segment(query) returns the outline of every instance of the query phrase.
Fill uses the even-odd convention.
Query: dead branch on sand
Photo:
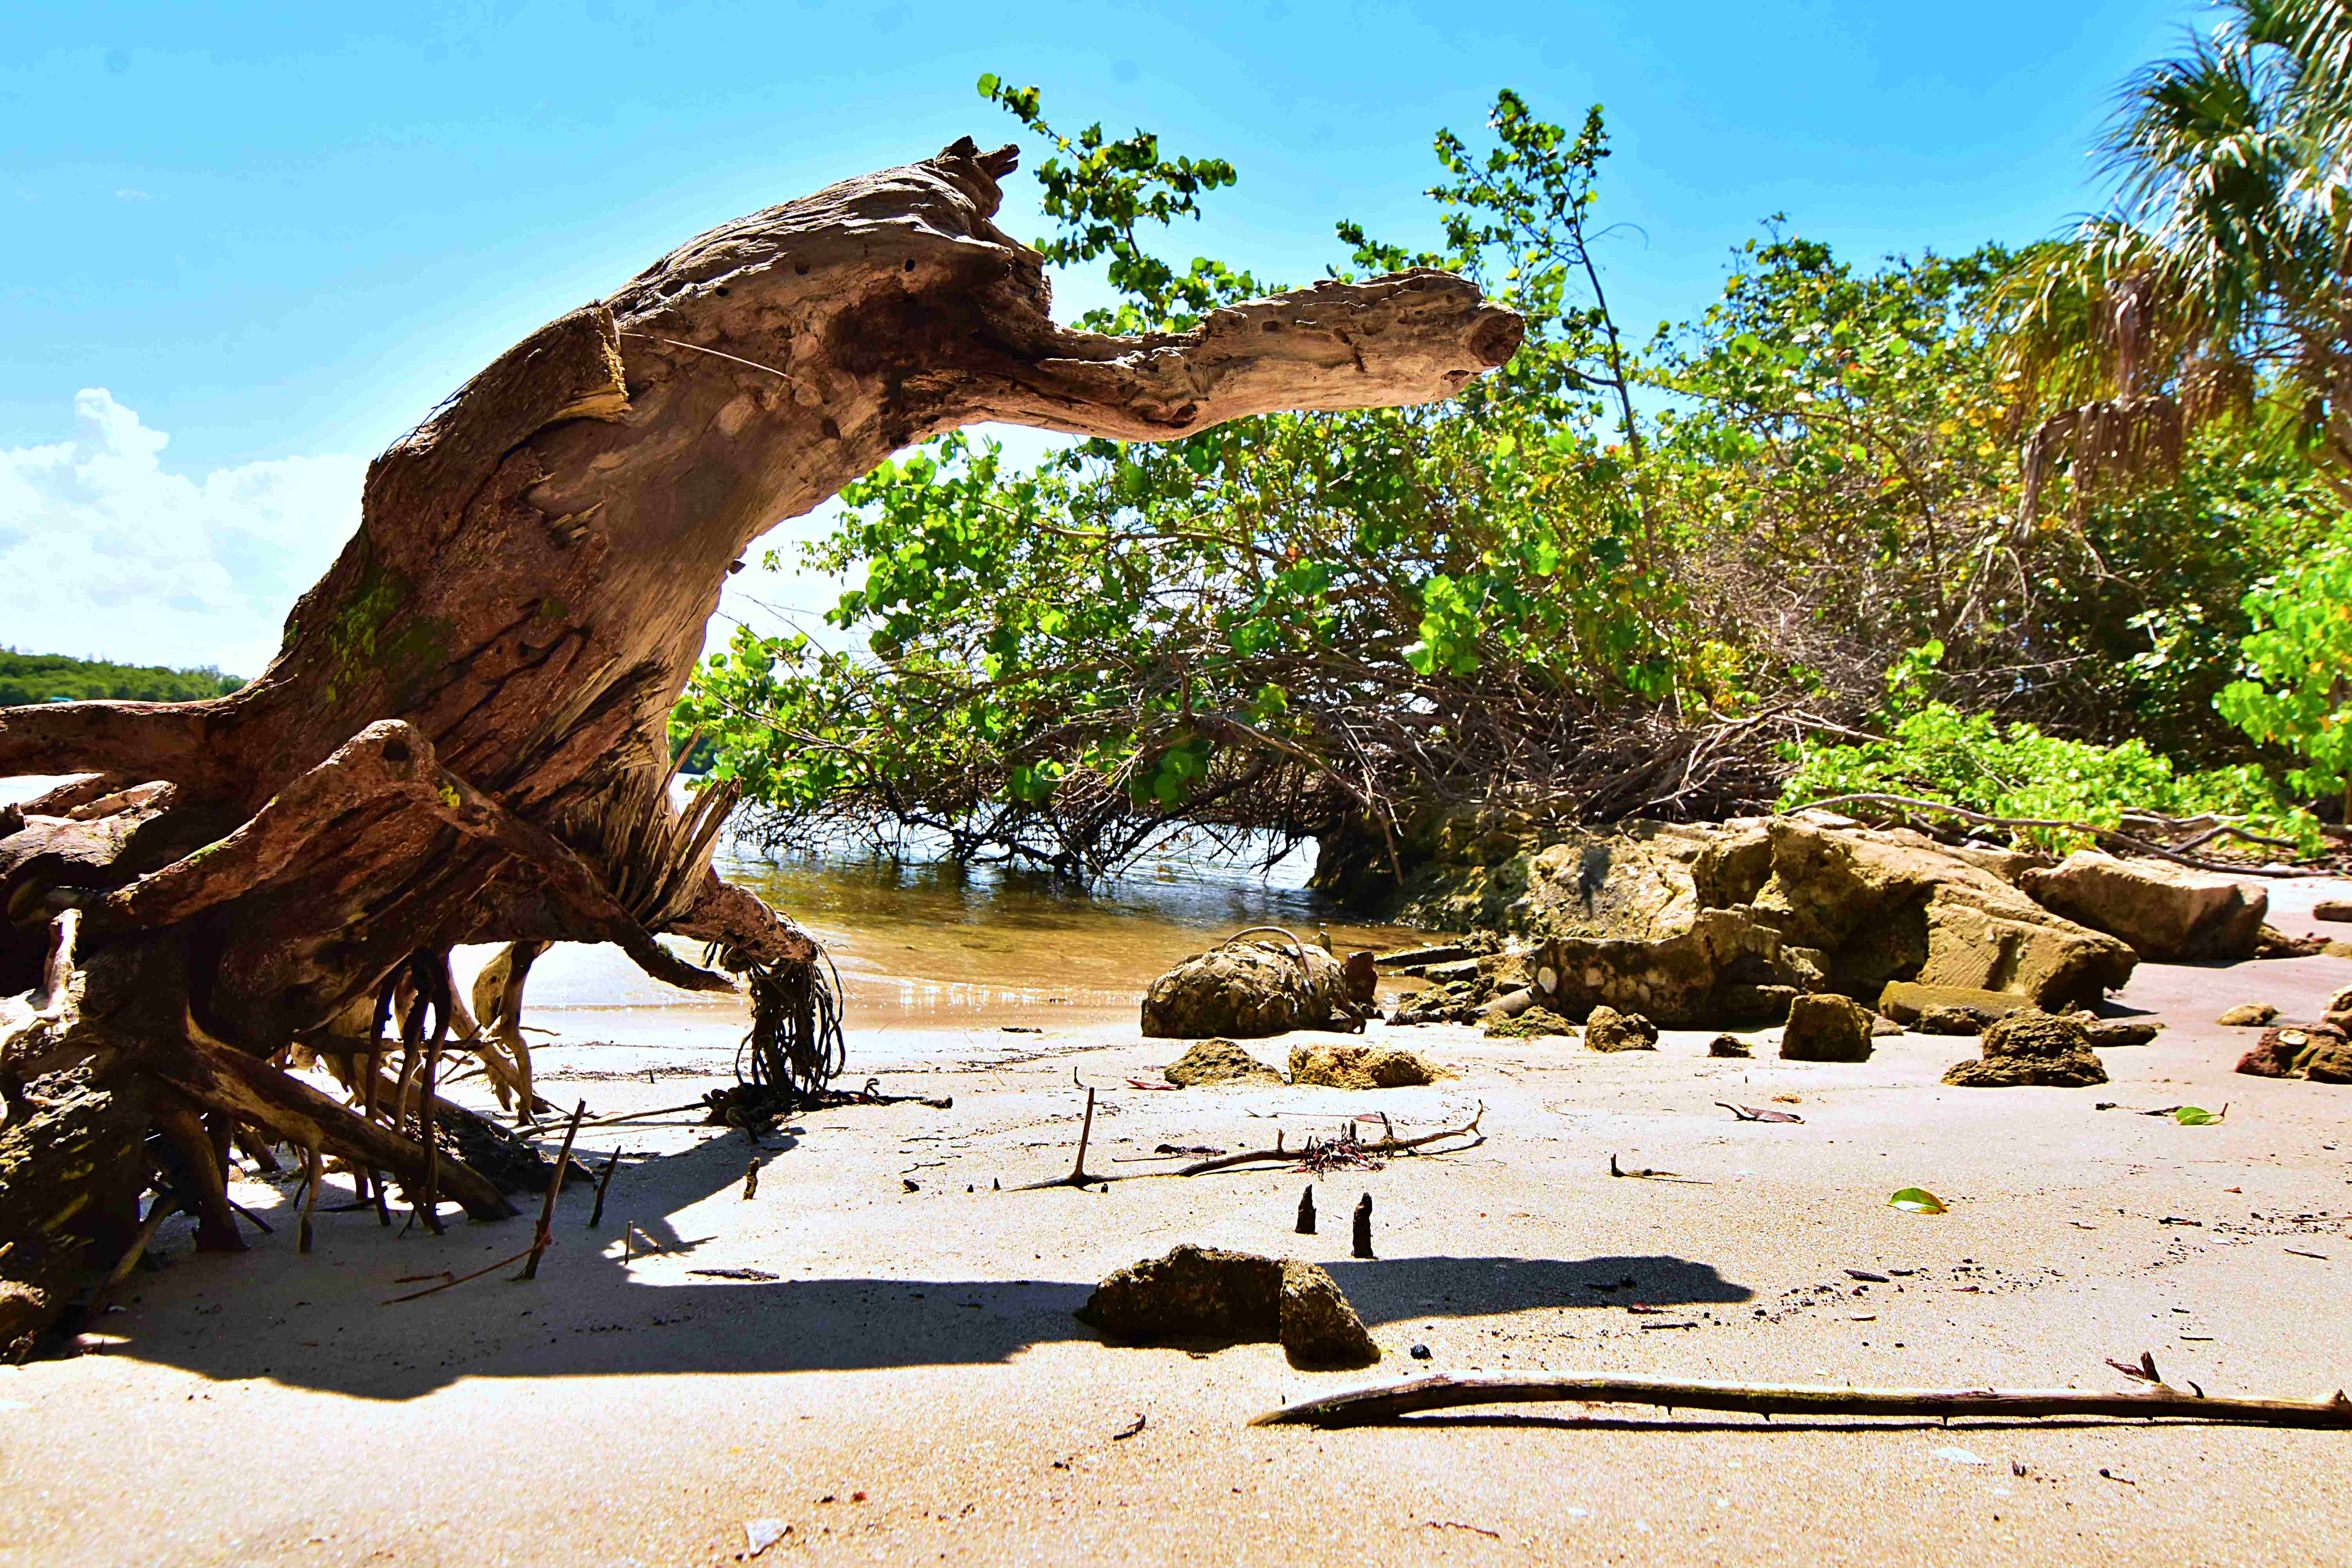
[[[1070,1174],[1017,1186],[1013,1191],[1035,1191],[1066,1186],[1086,1187],[1118,1181],[1160,1177],[1192,1177],[1254,1163],[1295,1164],[1314,1159],[1318,1150],[1332,1147],[1313,1142],[1296,1148],[1287,1147],[1279,1129],[1273,1147],[1233,1153],[1200,1161],[1172,1171],[1129,1172],[1102,1176],[1085,1170],[1085,1156],[1092,1122],[1096,1091],[1090,1089],[1075,1165]],[[1471,1119],[1464,1124],[1402,1140],[1391,1131],[1376,1142],[1346,1144],[1349,1153],[1360,1161],[1418,1152],[1449,1139],[1469,1139],[1458,1147],[1428,1151],[1436,1153],[1458,1153],[1481,1145],[1486,1140],[1480,1129],[1484,1108],[1482,1101]]]
[[[1828,1387],[1629,1376],[1462,1373],[1435,1375],[1321,1395],[1271,1410],[1253,1419],[1252,1426],[1304,1425],[1326,1427],[1387,1422],[1416,1412],[1483,1405],[1564,1402],[1643,1405],[1668,1408],[1818,1416],[2000,1417],[2102,1416],[2331,1429],[2352,1428],[2352,1400],[2343,1392],[2312,1401],[2209,1397],[2160,1384],[2139,1393],[2100,1393],[2069,1389],[2023,1391]]]

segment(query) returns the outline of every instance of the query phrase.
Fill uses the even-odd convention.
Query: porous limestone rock
[[[1659,1028],[1649,1018],[1640,1014],[1623,1014],[1606,1006],[1595,1006],[1585,1022],[1585,1044],[1589,1049],[1602,1052],[1655,1049]]]
[[[1422,1086],[1436,1081],[1440,1071],[1412,1051],[1393,1047],[1319,1042],[1294,1046],[1288,1058],[1292,1083],[1355,1089]]]
[[[2106,1071],[2090,1047],[2088,1033],[2078,1019],[2037,1010],[2021,1010],[2000,1019],[1984,1033],[1979,1058],[1957,1064],[1944,1074],[1942,1082],[1955,1087],[2078,1087],[2107,1082]]]
[[[1339,963],[1316,946],[1272,939],[1232,943],[1184,960],[1151,983],[1141,1005],[1141,1032],[1148,1037],[1175,1038],[1261,1038],[1297,1029],[1320,1028],[1352,1022],[1358,1013],[1348,1005],[1345,977]]]
[[[1103,1279],[1075,1315],[1116,1341],[1146,1344],[1173,1342],[1281,1342],[1294,1365],[1322,1368],[1362,1367],[1377,1362],[1380,1352],[1355,1311],[1327,1272],[1312,1264],[1183,1243],[1163,1257],[1120,1268]]]
[[[2240,960],[2253,957],[2268,909],[2268,893],[2226,876],[2147,858],[2121,859],[2096,850],[2076,850],[2053,869],[2027,873],[2022,885],[2042,906],[2078,923],[2122,939],[2144,960],[2173,963]]]
[[[1909,1026],[1920,1034],[1937,1036],[1979,1036],[1994,1019],[1983,1009],[1972,1006],[1939,1004],[1921,1009]]]
[[[1970,987],[1932,986],[1908,982],[1890,982],[1880,990],[1877,1010],[1901,1023],[1916,1026],[1932,1010],[1946,1008],[1975,1016],[1978,1027],[1959,1032],[1975,1033],[2008,1013],[2031,1005],[2012,994]]]
[[[1795,994],[1831,992],[1881,999],[1881,1010],[1904,1022],[1881,994],[1891,984],[2000,995],[2002,1005],[2085,1006],[2126,980],[2137,957],[2126,942],[2052,914],[1987,865],[2024,876],[2032,868],[2026,858],[1954,850],[1915,833],[1835,827],[1812,819],[1776,818],[1718,828],[1689,867],[1695,904],[1683,929],[1661,936],[1560,935],[1543,944],[1530,963],[1538,974],[1551,973],[1547,1005],[1572,1018],[1599,1005],[1638,1010],[1671,1027],[1780,1018]]]
[[[1391,907],[1392,919],[1425,929],[1488,931],[1523,937],[1590,936],[1640,941],[1671,936],[1686,928],[1696,907],[1690,868],[1711,837],[1708,828],[1636,821],[1597,829],[1538,822],[1523,814],[1490,811],[1454,816],[1422,830],[1431,858],[1408,878]],[[1326,885],[1318,864],[1318,887]]]
[[[1829,956],[1830,988],[1853,995],[1876,995],[1890,980],[2010,993],[2038,1006],[2090,1005],[2127,980],[2137,958],[2126,943],[2053,914],[1999,877],[1916,834],[1836,829],[1797,819],[1777,818],[1769,825],[1772,868],[1749,899],[1756,921],[1778,929],[1784,942],[1818,949]]]
[[[1325,1269],[1299,1260],[1285,1260],[1282,1266],[1276,1333],[1293,1366],[1308,1369],[1357,1369],[1378,1363],[1381,1352],[1354,1309]]]
[[[1255,1058],[1231,1039],[1212,1038],[1196,1042],[1181,1058],[1164,1070],[1169,1082],[1183,1087],[1219,1083],[1264,1081],[1278,1083],[1282,1081],[1281,1070]]]
[[[1818,994],[1798,996],[1792,1005],[1779,1054],[1785,1059],[1832,1062],[1866,1062],[1873,1054],[1872,1014],[1846,996],[1832,994]]]
[[[2259,1027],[2270,1025],[2279,1017],[2280,1010],[2273,1005],[2266,1003],[2242,1003],[2227,1009],[2217,1017],[2216,1022],[2225,1026],[2246,1027]]]
[[[2266,1030],[2255,1046],[2240,1059],[2235,1069],[2240,1074],[2272,1078],[2304,1078],[2328,1083],[2352,1083],[2352,1047],[2345,1031],[2327,1025],[2289,1026]]]
[[[1541,1006],[1533,1006],[1515,1015],[1490,1018],[1484,1032],[1488,1036],[1497,1037],[1572,1037],[1576,1032],[1576,1026],[1569,1020]]]
[[[1707,1053],[1710,1058],[1739,1059],[1752,1058],[1753,1050],[1750,1043],[1730,1034],[1719,1034],[1709,1041]]]

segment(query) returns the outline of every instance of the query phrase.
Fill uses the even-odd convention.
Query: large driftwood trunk
[[[412,1192],[427,1178],[420,1137],[320,1097],[271,1065],[295,1046],[326,1054],[400,1050],[382,1038],[394,990],[432,991],[431,967],[458,942],[613,942],[665,981],[714,990],[733,983],[659,946],[660,931],[713,943],[735,972],[808,962],[815,945],[795,924],[709,869],[723,797],[682,816],[669,804],[667,724],[730,570],[761,532],[816,506],[896,449],[960,425],[992,419],[1123,439],[1162,439],[1273,409],[1389,406],[1442,398],[1514,352],[1520,323],[1455,277],[1427,271],[1315,288],[1219,311],[1188,334],[1119,340],[1055,327],[1039,257],[991,223],[1013,150],[982,153],[967,140],[924,162],[857,179],[716,228],[663,258],[610,297],[548,325],[498,360],[371,467],[359,532],[289,617],[281,654],[254,684],[200,704],[81,703],[0,710],[0,773],[97,774],[0,818],[0,1076],[15,1135],[39,1107],[19,1087],[72,1067],[100,1086],[134,1080],[176,1111],[205,1108],[396,1173]],[[504,1208],[494,1191],[442,1160],[437,1190],[483,1215]],[[0,1167],[0,1210],[11,1203],[36,1151]],[[40,1315],[0,1304],[0,1344]],[[82,1110],[73,1125],[144,1125]],[[90,1230],[90,1265],[103,1264],[108,1236]]]

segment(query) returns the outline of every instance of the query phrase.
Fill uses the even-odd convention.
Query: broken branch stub
[[[667,720],[697,660],[728,569],[761,532],[818,506],[895,450],[960,426],[994,419],[1114,439],[1164,439],[1271,410],[1397,406],[1446,396],[1515,352],[1522,324],[1460,279],[1428,270],[1315,287],[1213,311],[1192,331],[1118,339],[1055,325],[1041,257],[993,225],[1013,151],[982,153],[968,138],[918,163],[866,175],[718,226],[504,353],[371,465],[357,533],[289,616],[280,653],[257,679],[228,697],[187,705],[98,701],[0,710],[0,773],[97,774],[0,816],[0,1089],[105,1057],[106,1086],[159,1080],[303,1147],[315,1142],[485,1215],[511,1212],[486,1181],[379,1121],[328,1103],[270,1062],[292,1046],[374,1064],[367,1006],[404,965],[436,966],[457,943],[613,942],[660,979],[701,989],[728,984],[660,945],[664,933],[713,945],[729,971],[771,978],[819,954],[802,928],[710,868],[730,795],[673,807]],[[135,1220],[77,1232],[82,1267],[101,1276],[136,1230]],[[85,911],[61,985],[46,971],[57,914]],[[525,1050],[510,1005],[482,1027],[509,1054]],[[68,1161],[40,1125],[26,1127],[34,1166]],[[103,1164],[143,1135],[145,1117],[110,1132]],[[37,1295],[46,1313],[58,1302],[54,1249]],[[532,1110],[527,1060],[502,1079]],[[509,959],[515,990],[535,946]]]

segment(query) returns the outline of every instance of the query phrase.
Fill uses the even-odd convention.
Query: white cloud
[[[77,395],[75,437],[57,445],[0,449],[0,644],[25,650],[183,667],[210,664],[248,678],[258,674],[278,647],[283,620],[297,598],[329,565],[356,528],[365,458],[343,456],[292,458],[219,469],[197,478],[168,471],[159,459],[169,437],[148,427],[102,388]]]

